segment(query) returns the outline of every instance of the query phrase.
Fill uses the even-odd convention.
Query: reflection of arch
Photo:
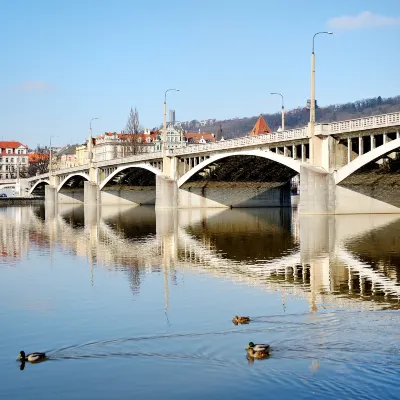
[[[112,173],[106,177],[104,181],[100,184],[100,190],[102,190],[104,186],[106,186],[108,182],[109,182],[118,174],[122,171],[132,168],[138,168],[147,170],[157,175],[161,174],[161,172],[159,169],[152,166],[148,164],[142,163],[140,164],[130,164],[122,166],[118,168]]]
[[[76,176],[80,176],[87,180],[88,181],[90,181],[90,176],[84,173],[81,173],[77,172],[79,173],[74,173],[69,175],[61,182],[57,188],[57,191],[58,193],[68,180]]]
[[[49,180],[40,180],[36,182],[29,191],[28,195],[29,194],[30,196],[39,184],[44,184],[48,185],[50,184]]]
[[[359,156],[348,164],[336,171],[335,176],[335,183],[338,184],[349,176],[356,171],[365,165],[382,157],[394,151],[400,147],[400,139],[395,139],[378,147],[374,149],[369,152]]]
[[[200,163],[185,174],[178,180],[178,187],[180,187],[194,175],[200,171],[208,165],[221,159],[226,158],[232,156],[256,156],[268,159],[269,160],[274,161],[287,167],[299,173],[300,173],[300,166],[303,164],[299,161],[270,151],[252,150],[246,151],[240,151],[220,154],[214,155]]]

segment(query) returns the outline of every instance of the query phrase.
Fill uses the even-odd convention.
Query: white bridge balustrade
[[[374,193],[357,189],[361,182],[356,182],[356,186],[346,186],[346,179],[359,171],[366,165],[387,158],[395,159],[400,150],[400,111],[387,114],[360,118],[306,127],[250,137],[249,136],[205,144],[189,145],[166,151],[165,155],[161,152],[145,153],[63,169],[52,170],[51,175],[45,174],[25,179],[0,181],[0,188],[6,185],[20,187],[15,191],[23,195],[33,195],[49,183],[47,200],[59,202],[61,197],[66,201],[85,202],[85,195],[75,188],[67,198],[56,194],[65,191],[65,185],[73,179],[88,178],[90,185],[85,186],[86,194],[90,193],[91,202],[103,203],[107,197],[107,204],[154,204],[158,207],[196,208],[202,207],[257,206],[270,206],[287,205],[286,199],[283,203],[273,203],[277,198],[285,198],[282,185],[278,195],[277,189],[257,189],[241,188],[242,192],[249,191],[252,202],[232,200],[233,187],[221,189],[221,194],[206,187],[197,192],[185,184],[195,172],[210,171],[227,157],[262,157],[292,170],[293,175],[300,174],[300,192],[299,211],[304,214],[311,213],[400,213],[400,202],[394,204],[392,200],[399,196],[395,193],[386,193],[378,199]],[[142,189],[142,196],[135,197],[133,191],[127,192],[120,188],[111,190],[108,185],[112,177],[115,184],[134,168],[151,171],[155,176],[154,188]]]

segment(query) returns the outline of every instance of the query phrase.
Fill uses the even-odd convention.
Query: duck
[[[266,344],[255,344],[252,342],[250,342],[246,348],[246,350],[256,353],[264,353],[268,354],[270,349],[270,345]]]
[[[250,347],[247,351],[248,355],[247,357],[250,362],[253,359],[264,359],[269,357],[269,355],[268,351],[263,350],[261,351],[256,351],[251,348]]]
[[[26,355],[24,351],[20,351],[18,358],[23,363],[27,361],[31,363],[37,363],[46,360],[47,358],[45,353],[37,352],[31,353],[27,355]]]
[[[236,315],[232,320],[232,321],[235,325],[242,324],[247,324],[251,321],[250,317],[242,316],[240,316],[240,317]]]

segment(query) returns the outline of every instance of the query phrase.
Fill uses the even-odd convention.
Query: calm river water
[[[290,209],[190,210],[157,212],[151,207],[86,209],[82,206],[60,206],[56,211],[38,207],[0,208],[0,330],[1,399],[123,399],[127,398],[210,399],[288,398],[305,399],[400,399],[400,215],[320,216],[300,217]],[[269,359],[259,360],[247,359],[245,348],[249,341],[271,344],[272,350]],[[46,351],[50,360],[39,364],[26,364],[23,370],[16,359],[20,351]],[[235,326],[232,322],[234,314],[251,316],[251,324]]]

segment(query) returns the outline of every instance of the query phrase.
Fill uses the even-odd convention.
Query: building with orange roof
[[[187,144],[199,144],[214,143],[216,142],[215,135],[214,133],[208,132],[197,132],[199,133],[191,132],[185,132],[184,134]]]
[[[153,142],[157,139],[157,132],[146,130],[143,133],[131,134],[123,132],[119,133],[115,132],[107,132],[94,138],[93,151],[93,158],[94,162],[110,160],[117,158],[120,158],[135,154],[155,151]]]
[[[28,146],[25,145],[17,141],[0,141],[0,175],[1,179],[15,178],[22,169],[28,169]]]
[[[262,115],[260,115],[256,122],[256,123],[251,131],[250,130],[249,136],[254,136],[271,133],[272,132]]]

